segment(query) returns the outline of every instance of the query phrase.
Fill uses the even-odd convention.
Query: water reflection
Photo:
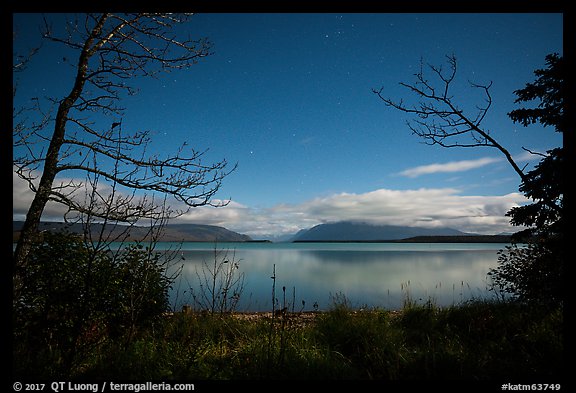
[[[302,246],[276,247],[266,245],[245,247],[228,251],[228,259],[238,261],[241,271],[245,273],[244,291],[239,304],[239,311],[266,311],[272,308],[272,274],[275,264],[276,280],[276,297],[281,304],[285,301],[299,311],[305,301],[305,310],[311,310],[316,302],[318,309],[325,309],[330,306],[337,295],[344,295],[354,307],[370,307],[399,308],[408,297],[415,301],[424,302],[430,299],[440,306],[455,304],[471,298],[486,298],[494,296],[487,289],[487,271],[497,265],[497,255],[498,247],[490,246],[459,249],[443,249],[437,245],[432,249],[426,249],[421,246],[399,250],[384,247],[376,248],[372,245],[356,244],[340,249],[333,249],[307,244]],[[211,266],[214,261],[214,250],[206,249],[183,249],[182,273],[171,294],[172,305],[177,309],[184,303],[192,303],[190,287],[197,293],[200,289],[197,274],[202,272],[204,262]]]

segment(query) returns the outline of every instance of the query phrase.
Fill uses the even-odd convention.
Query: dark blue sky
[[[156,80],[138,80],[139,94],[122,103],[126,106],[123,128],[156,130],[155,148],[160,152],[172,151],[185,141],[199,150],[209,149],[207,158],[216,162],[223,158],[240,166],[226,179],[217,198],[233,200],[226,209],[196,208],[182,220],[219,225],[258,237],[292,232],[323,222],[350,219],[401,225],[448,226],[471,232],[493,233],[509,229],[504,212],[524,200],[518,193],[519,178],[495,149],[448,149],[424,145],[406,126],[407,115],[385,106],[371,90],[383,87],[387,97],[411,99],[398,82],[414,82],[413,74],[419,70],[420,61],[446,66],[445,55],[455,55],[459,65],[453,92],[455,101],[470,111],[484,99],[467,82],[491,83],[493,105],[482,125],[524,165],[536,163],[527,159],[521,146],[541,152],[561,144],[561,138],[552,130],[534,126],[526,128],[511,122],[506,113],[515,108],[513,91],[534,80],[534,69],[543,68],[545,55],[555,52],[562,54],[563,14],[546,13],[446,14],[327,13],[301,14],[235,14],[196,14],[181,32],[198,38],[207,37],[213,44],[213,52],[188,71],[160,75]],[[71,88],[72,75],[57,45],[49,44],[19,80],[18,100],[45,93],[60,97]],[[38,16],[33,14],[14,15],[15,47],[23,49],[38,40]]]

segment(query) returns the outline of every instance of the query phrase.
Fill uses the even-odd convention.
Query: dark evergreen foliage
[[[565,261],[564,247],[565,217],[564,195],[566,190],[565,166],[566,160],[564,147],[559,147],[548,151],[538,164],[524,176],[519,188],[533,203],[513,208],[507,213],[513,225],[528,227],[515,236],[515,240],[529,243],[527,247],[511,246],[499,254],[499,266],[489,272],[495,288],[511,294],[520,300],[530,302],[563,304],[563,265]],[[536,123],[554,127],[557,132],[566,132],[568,125],[565,119],[564,105],[567,91],[566,84],[566,70],[562,56],[551,54],[546,57],[547,69],[539,69],[534,72],[537,78],[535,82],[526,84],[525,88],[515,91],[517,96],[516,103],[537,101],[536,108],[521,108],[508,113],[511,119],[525,126]]]

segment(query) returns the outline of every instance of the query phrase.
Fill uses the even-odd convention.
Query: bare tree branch
[[[401,82],[400,85],[409,90],[419,101],[416,105],[406,105],[402,99],[397,101],[387,97],[383,94],[384,88],[372,89],[374,93],[388,106],[414,116],[414,119],[408,121],[407,125],[414,134],[422,138],[427,145],[438,145],[446,148],[461,147],[459,148],[488,147],[495,148],[501,152],[518,175],[524,181],[526,177],[523,171],[516,163],[507,149],[499,143],[490,135],[490,131],[483,128],[482,123],[492,105],[492,98],[490,94],[491,83],[485,85],[470,83],[470,87],[481,90],[484,97],[484,104],[476,107],[476,113],[468,114],[458,107],[450,89],[457,73],[457,61],[454,55],[446,56],[449,67],[446,72],[439,66],[427,65],[434,79],[429,81],[424,72],[424,67],[421,63],[420,71],[415,74],[416,82],[412,83]]]
[[[174,154],[163,157],[149,154],[151,139],[149,131],[123,129],[121,118],[125,115],[120,100],[135,93],[134,80],[139,77],[156,77],[160,72],[188,69],[210,53],[210,43],[205,39],[179,38],[177,27],[189,21],[190,14],[135,13],[123,14],[104,13],[78,15],[67,19],[64,25],[54,29],[48,18],[44,18],[43,39],[63,46],[77,54],[77,60],[64,59],[65,63],[74,67],[74,81],[68,94],[61,98],[51,97],[42,98],[53,105],[41,113],[40,100],[34,100],[29,108],[13,111],[14,163],[16,173],[28,183],[35,196],[29,209],[15,252],[15,265],[24,265],[47,201],[54,201],[66,205],[70,211],[103,218],[131,222],[139,218],[154,218],[158,211],[153,207],[156,202],[155,194],[167,195],[189,207],[207,205],[222,206],[226,203],[212,201],[226,176],[235,170],[236,166],[230,168],[226,160],[213,163],[203,163],[205,153],[181,146]],[[118,188],[114,202],[108,201],[100,190],[95,190],[93,195],[106,209],[95,203],[83,203],[78,194],[85,187],[99,183],[69,181],[58,185],[56,179],[64,173],[78,174],[78,171],[98,177],[100,188],[104,180]],[[129,201],[137,195],[141,202],[134,209]],[[102,125],[102,116],[110,118],[110,123]],[[24,63],[16,61],[17,69],[24,69]],[[169,210],[169,214],[178,215],[183,211]],[[35,113],[32,120],[25,115]]]

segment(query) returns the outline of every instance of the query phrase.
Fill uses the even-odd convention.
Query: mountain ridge
[[[291,240],[293,242],[387,242],[391,241],[416,242],[447,241],[453,242],[480,241],[506,241],[510,237],[505,236],[491,235],[482,235],[467,233],[451,228],[426,228],[406,226],[384,225],[371,224],[359,222],[342,221],[333,223],[319,224],[307,230],[298,232]]]
[[[164,230],[158,241],[191,242],[236,242],[253,241],[250,236],[238,233],[219,226],[200,224],[167,224],[164,228]],[[138,226],[129,227],[118,225],[108,225],[108,231],[105,235],[113,238],[119,235],[123,231],[128,231],[126,241],[140,241],[149,240],[148,227]],[[39,226],[39,231],[56,231],[66,229],[73,233],[83,234],[83,224],[68,224],[61,222],[42,221]],[[13,221],[13,241],[17,241],[21,229],[23,225],[23,221]],[[91,229],[92,233],[96,233],[102,228],[102,224],[94,223]]]

